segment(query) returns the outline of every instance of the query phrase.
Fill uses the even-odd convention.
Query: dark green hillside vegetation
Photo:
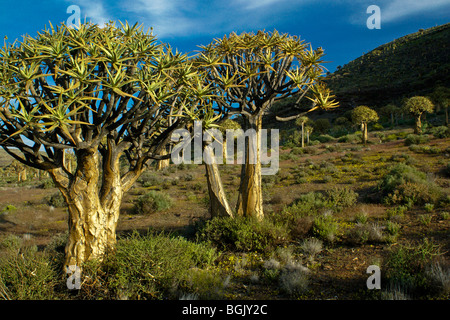
[[[411,92],[429,94],[437,84],[448,86],[450,79],[450,61],[448,53],[450,41],[450,23],[416,32],[394,40],[378,47],[345,65],[329,76],[328,85],[341,102],[353,102],[359,104],[380,104],[411,93]]]

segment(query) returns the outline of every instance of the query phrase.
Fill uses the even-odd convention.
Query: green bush
[[[322,133],[326,133],[331,127],[330,121],[328,119],[324,118],[323,118],[315,121],[313,125],[314,129],[314,132]]]
[[[446,138],[450,137],[450,129],[446,126],[440,126],[432,128],[429,131],[434,137],[442,139],[442,138]]]
[[[0,299],[29,300],[56,299],[57,295],[55,289],[58,283],[58,274],[51,261],[44,253],[38,252],[36,246],[23,246],[20,237],[11,236],[4,239],[0,244],[0,248],[2,248],[2,254],[0,258]]]
[[[134,206],[133,210],[135,214],[150,214],[170,208],[173,204],[173,200],[165,193],[153,190],[139,197],[136,202]]]
[[[41,183],[39,187],[42,189],[46,189],[55,188],[55,185],[52,179],[47,179],[45,180]]]
[[[362,134],[360,133],[355,133],[353,134],[348,134],[343,136],[338,139],[338,142],[345,143],[356,143],[361,141],[361,138]]]
[[[313,235],[321,239],[326,241],[333,242],[335,239],[338,229],[338,223],[336,219],[330,214],[326,214],[318,216],[314,219],[313,228]]]
[[[344,208],[352,206],[357,203],[358,194],[351,189],[347,187],[334,187],[326,192],[326,196],[327,196],[329,204],[327,205],[336,210],[341,210]]]
[[[216,250],[206,245],[188,241],[181,237],[176,237],[169,234],[158,234],[150,232],[144,235],[134,232],[130,237],[119,239],[115,253],[108,256],[106,260],[100,264],[95,263],[89,264],[84,268],[92,283],[88,281],[82,288],[84,297],[112,299],[153,299],[176,298],[180,291],[186,291],[196,285],[188,282],[191,272],[199,268],[209,268],[219,256]]]
[[[382,130],[383,128],[383,126],[381,124],[377,123],[375,123],[374,125],[373,123],[372,130]]]
[[[57,192],[45,198],[45,202],[49,205],[58,208],[67,206],[66,205],[66,203],[60,191]]]
[[[370,243],[379,243],[384,241],[385,237],[382,231],[382,226],[376,223],[356,223],[354,227],[350,229],[346,233],[349,241],[353,243],[358,243],[362,244],[367,242]]]
[[[270,219],[266,219],[259,221],[253,218],[238,217],[234,218],[222,217],[216,217],[206,222],[198,228],[197,235],[198,239],[202,241],[207,241],[211,243],[220,250],[253,251],[269,251],[282,241],[288,238],[288,231],[283,225],[275,223]]]
[[[330,135],[326,134],[321,134],[323,135],[319,135],[316,139],[320,141],[322,143],[331,142],[329,141],[334,141],[337,139],[335,138]]]
[[[436,203],[442,195],[441,189],[433,182],[428,180],[426,174],[420,171],[415,168],[402,163],[399,163],[391,168],[389,172],[384,176],[378,186],[379,190],[383,192],[385,196],[385,202],[394,204],[407,203],[417,204],[432,203]]]
[[[405,139],[405,145],[408,146],[415,144],[415,145],[427,143],[429,142],[429,137],[430,136],[426,135],[408,134]]]
[[[433,285],[426,273],[427,267],[434,263],[441,254],[441,247],[426,238],[417,243],[397,246],[395,249],[390,252],[386,264],[386,276],[389,283],[399,285],[411,293],[418,293],[423,294],[432,289]]]
[[[385,141],[393,141],[398,139],[396,138],[398,138],[396,134],[390,134],[386,136],[384,140]]]
[[[157,186],[161,185],[163,182],[161,178],[154,173],[150,172],[151,171],[146,171],[140,176],[138,180],[142,185],[144,187],[149,188],[147,187]]]

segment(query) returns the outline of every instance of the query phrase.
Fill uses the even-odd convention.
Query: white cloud
[[[156,35],[160,37],[178,35],[183,35],[195,26],[196,20],[185,13],[190,10],[190,6],[194,5],[196,1],[168,0],[138,0],[131,3],[128,1],[123,1],[122,5],[124,9],[135,14],[139,17],[139,21],[143,22],[148,26],[153,28]]]
[[[427,11],[431,11],[439,9],[450,4],[448,0],[413,0],[415,1],[407,0],[393,0],[395,1],[390,1],[380,7],[381,9],[382,21],[388,22],[423,12]]]
[[[273,5],[278,2],[283,2],[286,0],[238,0],[236,1],[235,1],[237,6],[238,5],[243,6],[244,9],[249,10],[257,9],[271,5]]]

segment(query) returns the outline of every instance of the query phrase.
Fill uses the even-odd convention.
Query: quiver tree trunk
[[[241,181],[238,199],[236,206],[236,212],[238,216],[254,217],[261,221],[264,217],[263,208],[261,165],[260,156],[262,120],[262,116],[255,116],[248,119],[248,130],[246,131],[251,133],[246,144],[245,162],[243,165],[241,173]]]
[[[422,132],[422,127],[421,114],[420,116],[416,116],[416,117],[415,121],[416,120],[414,132],[416,134],[421,134]]]
[[[209,197],[210,201],[210,208],[211,216],[214,217],[220,216],[221,217],[233,217],[233,213],[229,205],[222,183],[218,166],[215,158],[211,148],[210,149],[207,145],[204,149],[204,159],[206,171],[206,176],[208,188]]]
[[[444,108],[445,112],[445,123],[448,127],[449,125],[449,120],[448,111],[448,107],[446,107]]]
[[[158,170],[159,171],[169,167],[170,163],[170,158],[162,160],[158,160],[156,166],[156,170]],[[167,150],[166,149],[162,149],[161,153],[159,154],[163,156],[168,154]]]
[[[368,128],[367,130],[368,124],[365,122],[363,122],[362,125],[362,136],[363,144],[366,144],[368,139]]]
[[[304,148],[305,146],[305,137],[304,122],[302,122],[301,127],[301,147]]]
[[[68,218],[69,236],[65,249],[65,267],[72,266],[81,267],[86,261],[94,259],[102,260],[106,253],[114,249],[116,242],[116,229],[120,211],[120,206],[124,191],[121,182],[119,168],[119,159],[111,154],[103,159],[103,171],[101,176],[100,172],[99,153],[97,149],[82,149],[77,152],[77,167],[73,175],[68,180],[62,173],[62,169],[48,170],[56,186],[60,189],[67,204],[69,216]],[[103,178],[100,189],[99,185],[99,177]]]

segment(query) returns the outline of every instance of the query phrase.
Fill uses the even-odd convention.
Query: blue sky
[[[325,59],[331,63],[324,64],[332,73],[338,65],[343,65],[382,44],[422,28],[426,28],[450,22],[450,1],[446,0],[286,0],[227,0],[223,1],[181,0],[62,0],[22,1],[0,0],[0,37],[8,36],[10,42],[24,34],[34,35],[48,25],[48,21],[57,24],[67,20],[71,14],[66,12],[69,5],[79,5],[82,21],[85,17],[91,22],[102,24],[110,20],[117,20],[143,23],[146,28],[152,27],[159,40],[166,42],[184,52],[191,52],[198,49],[197,45],[206,45],[214,39],[233,32],[240,33],[261,30],[271,31],[275,29],[281,32],[299,36],[315,48],[320,46],[324,48],[326,54]],[[381,10],[381,29],[368,29],[366,23],[371,14],[366,12],[369,5],[377,5]]]

